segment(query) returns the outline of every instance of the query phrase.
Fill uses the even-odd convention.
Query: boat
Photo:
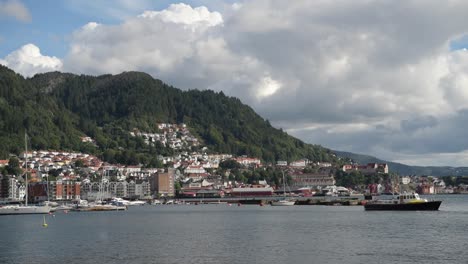
[[[50,211],[50,207],[46,206],[38,206],[18,205],[8,205],[4,206],[0,206],[0,215],[11,215],[30,214],[48,214]]]
[[[123,211],[127,210],[127,206],[122,205],[108,204],[104,204],[98,201],[90,203],[89,204],[87,200],[80,200],[82,199],[75,201],[75,207],[72,208],[71,211],[85,212],[94,211]]]
[[[115,197],[111,199],[110,203],[114,205],[121,206],[128,206],[130,205],[130,201],[125,200],[121,198],[119,198]]]
[[[124,200],[120,198],[113,198],[109,203],[104,200],[104,188],[103,184],[104,184],[105,171],[103,171],[101,178],[98,195],[97,199],[93,202],[88,203],[88,201],[79,199],[75,201],[75,206],[72,211],[84,212],[97,211],[123,211],[127,210],[127,205],[129,205],[128,201]]]
[[[391,210],[400,211],[437,211],[441,205],[442,201],[429,201],[420,197],[417,193],[404,193],[390,199],[383,199],[369,200],[364,206],[365,211],[393,211]]]
[[[271,204],[273,206],[290,206],[295,205],[295,201],[291,200],[281,199],[283,200],[272,201]]]
[[[291,200],[286,198],[285,185],[286,184],[285,181],[284,170],[283,173],[283,198],[275,201],[271,201],[271,205],[274,206],[291,206],[295,204],[295,200]]]
[[[27,135],[25,132],[25,172],[26,170],[25,177],[25,190],[26,188],[25,197],[25,204],[23,205],[10,205],[0,206],[0,215],[12,215],[33,214],[46,214],[50,213],[51,209],[52,208],[48,205],[38,206],[29,206],[28,203],[28,164],[27,155],[28,157],[27,150]]]
[[[64,204],[54,207],[52,207],[52,210],[57,211],[68,211],[73,209],[74,207],[71,205]]]
[[[127,205],[132,206],[142,206],[147,204],[147,202],[143,201],[135,200],[137,201],[129,201],[129,204]]]

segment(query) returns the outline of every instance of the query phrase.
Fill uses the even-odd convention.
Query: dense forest
[[[0,158],[6,158],[10,154],[18,154],[24,150],[24,133],[27,131],[32,149],[64,150],[79,151],[96,155],[106,161],[127,164],[141,164],[152,166],[158,165],[157,155],[171,155],[174,151],[159,144],[147,145],[142,138],[130,136],[130,131],[136,129],[147,132],[158,132],[157,123],[185,123],[210,151],[238,155],[246,155],[260,158],[267,162],[282,160],[290,161],[305,158],[315,161],[336,161],[335,155],[329,150],[320,146],[307,144],[274,127],[238,99],[208,90],[195,90],[183,91],[163,83],[147,74],[139,72],[126,72],[116,75],[88,76],[54,72],[36,75],[27,79],[0,64]],[[82,136],[89,136],[95,140],[96,144],[80,142]]]

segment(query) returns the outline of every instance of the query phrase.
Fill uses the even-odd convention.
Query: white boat
[[[275,201],[272,201],[271,204],[273,206],[291,206],[295,204],[295,201],[291,200],[279,200]]]
[[[51,211],[49,206],[37,206],[17,205],[7,205],[5,206],[1,206],[0,209],[0,215],[10,215],[29,214],[47,214]]]
[[[148,203],[144,201],[140,201],[136,200],[138,201],[130,201],[129,204],[131,206],[142,206],[147,204]]]
[[[122,211],[127,210],[127,206],[121,205],[107,204],[103,204],[99,202],[100,201],[90,203],[89,204],[87,200],[77,200],[76,203],[75,207],[70,210],[73,211],[77,211],[81,212],[92,211]]]
[[[25,205],[12,205],[0,206],[0,215],[9,215],[32,214],[47,214],[51,211],[51,207],[49,205],[39,206],[28,206],[28,183],[27,174],[28,170],[27,164],[28,166],[27,159],[27,136],[25,133],[25,166],[26,170],[25,177],[25,184],[26,188],[25,197]]]
[[[111,203],[111,204],[121,206],[126,206],[130,205],[130,201],[125,200],[121,198],[112,198]]]
[[[271,204],[273,206],[291,206],[295,204],[295,200],[288,199],[286,198],[285,185],[286,184],[285,181],[284,170],[283,173],[283,198],[275,201],[272,201]]]
[[[145,205],[148,203],[144,201],[135,200],[137,201],[130,201],[120,198],[111,198],[113,199],[109,202],[114,205],[125,206],[140,206]]]
[[[322,195],[327,196],[337,197],[338,195],[338,191],[336,186],[334,185],[330,186],[327,186],[320,191],[322,191]]]
[[[51,208],[53,209],[51,210],[60,211],[68,211],[73,209],[74,207],[72,205],[68,205],[65,204],[61,205]]]
[[[87,207],[85,207],[73,209],[73,211],[123,211],[127,210],[127,207],[125,206],[120,206],[108,204],[91,204]]]

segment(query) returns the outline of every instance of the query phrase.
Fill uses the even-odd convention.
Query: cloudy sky
[[[373,155],[383,159],[418,165],[439,165],[468,166],[468,50],[468,1],[446,0],[380,1],[376,0],[332,1],[315,0],[275,1],[258,0],[238,1],[206,0],[180,2],[168,1],[80,1],[40,1],[0,0],[0,63],[28,77],[40,72],[61,71],[95,75],[133,70],[142,71],[182,89],[210,89],[240,98],[276,126],[305,141],[334,149]]]

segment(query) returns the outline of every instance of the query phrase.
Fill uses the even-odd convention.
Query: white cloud
[[[33,44],[26,44],[19,49],[13,52],[8,55],[2,60],[0,60],[0,64],[4,65],[11,68],[17,72],[27,77],[33,76],[34,74],[39,73],[53,71],[57,71],[62,69],[62,64],[61,60],[55,57],[51,57],[42,55],[39,48]]]
[[[13,17],[18,20],[24,22],[29,22],[32,20],[31,15],[28,9],[18,0],[8,0],[4,1],[0,1],[0,17],[5,16]]]
[[[129,70],[145,71],[182,89],[195,88],[221,90],[230,95],[237,96],[275,124],[280,125],[307,141],[341,149],[368,153],[376,155],[401,152],[428,153],[442,147],[436,144],[424,144],[431,133],[443,135],[446,130],[435,132],[440,126],[425,127],[425,137],[408,137],[401,124],[407,128],[413,125],[403,120],[416,120],[430,115],[440,124],[455,126],[454,120],[468,104],[468,94],[464,88],[468,85],[467,56],[465,51],[450,51],[450,41],[466,34],[464,26],[468,21],[464,13],[468,5],[462,2],[451,5],[436,1],[418,1],[399,3],[388,1],[361,1],[345,2],[323,1],[264,1],[258,0],[234,4],[222,14],[203,7],[193,7],[183,4],[172,5],[161,11],[146,11],[139,16],[127,19],[119,25],[89,24],[75,32],[72,38],[72,48],[65,60],[65,69],[81,73],[116,73]],[[413,149],[407,139],[421,141]],[[317,129],[303,129],[312,126]]]
[[[169,6],[169,8],[162,11],[146,11],[139,16],[144,18],[159,19],[164,22],[169,23],[183,24],[188,25],[201,24],[205,24],[208,26],[214,26],[222,24],[223,20],[221,14],[217,12],[211,12],[204,6],[193,8],[191,6],[181,3],[179,4],[173,4]]]
[[[437,152],[464,154],[468,144],[458,138],[468,127],[464,119],[468,103],[468,53],[465,49],[451,51],[451,42],[468,34],[466,29],[468,2],[446,2],[434,0],[420,0],[403,2],[358,0],[354,1],[312,1],[252,0],[225,6],[218,13],[203,6],[195,7],[184,4],[174,4],[163,10],[151,10],[131,16],[138,9],[129,2],[118,2],[119,10],[125,10],[122,23],[112,24],[90,22],[74,32],[70,39],[70,49],[64,60],[64,70],[77,73],[100,74],[136,70],[143,71],[182,89],[194,88],[220,90],[231,96],[237,96],[274,124],[281,126],[304,140],[338,149],[371,154],[391,159],[403,155],[426,155],[433,158]],[[136,2],[147,11],[148,1]]]
[[[157,77],[164,76],[169,73],[175,73],[180,65],[187,63],[196,58],[197,52],[197,43],[206,42],[207,31],[222,24],[222,16],[218,13],[209,11],[204,7],[193,8],[183,4],[173,4],[168,9],[161,11],[146,11],[140,16],[129,19],[118,25],[109,25],[89,23],[74,33],[72,37],[71,51],[65,59],[66,69],[76,72],[97,73],[117,73],[129,70],[139,70],[148,72]]]
[[[271,96],[274,94],[281,88],[282,84],[279,82],[273,79],[269,76],[265,76],[267,77],[262,78],[259,83],[257,88],[257,97],[260,99]]]

